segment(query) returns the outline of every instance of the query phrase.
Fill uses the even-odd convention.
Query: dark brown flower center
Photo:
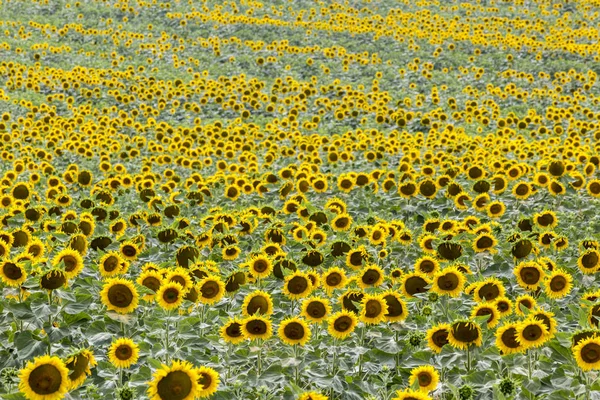
[[[132,302],[134,297],[129,287],[123,284],[115,284],[110,287],[108,291],[108,296],[109,302],[113,305],[117,307],[123,308],[128,307]]]
[[[302,339],[305,335],[305,330],[301,323],[295,322],[289,322],[284,328],[284,335],[289,339],[294,340],[298,340]]]
[[[192,382],[188,374],[182,371],[173,371],[170,372],[158,382],[157,389],[158,394],[162,400],[181,400],[187,397],[192,390]]]
[[[54,394],[59,390],[62,383],[62,377],[59,370],[54,366],[50,364],[43,364],[34,369],[29,376],[28,383],[33,392],[41,396]]]
[[[587,363],[595,363],[600,361],[600,345],[593,343],[587,343],[581,350],[581,359]]]

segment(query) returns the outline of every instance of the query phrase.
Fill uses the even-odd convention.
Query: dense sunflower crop
[[[600,0],[483,0],[479,1],[395,0],[312,1],[0,0],[0,398],[11,400],[108,399],[192,400],[201,398],[220,399],[351,400],[600,399],[600,337],[600,200]]]

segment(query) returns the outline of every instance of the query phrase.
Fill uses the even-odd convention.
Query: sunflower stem
[[[364,347],[364,338],[365,334],[366,326],[364,323],[360,332],[360,342],[359,340],[360,346],[361,348]],[[361,349],[361,353],[359,356],[358,364],[359,370],[359,376],[363,375],[362,374],[362,366],[363,356],[362,349]]]
[[[470,373],[471,369],[471,345],[467,345],[467,373]]]
[[[293,345],[295,364],[295,370],[294,381],[296,385],[298,385],[299,377],[299,366],[297,362],[298,362],[298,345],[297,344]]]
[[[257,364],[257,379],[259,378],[261,374],[262,364],[262,340],[260,339],[258,339],[258,345]]]
[[[335,370],[337,359],[337,339],[334,338],[333,343],[333,356],[332,369],[331,374],[334,375],[335,375]]]
[[[532,351],[530,350],[528,351],[527,352],[528,370],[528,379],[531,380],[532,376],[532,364],[531,355]]]
[[[169,323],[170,311],[167,315],[165,325],[165,363],[168,364],[169,362],[169,346],[170,348],[169,337]]]

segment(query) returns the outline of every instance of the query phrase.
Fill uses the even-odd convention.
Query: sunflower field
[[[600,399],[600,85],[600,0],[79,0],[0,0],[0,398],[10,400],[110,399],[191,400],[349,400]]]

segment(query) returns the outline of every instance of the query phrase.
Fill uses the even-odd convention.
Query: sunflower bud
[[[515,383],[510,378],[506,377],[500,382],[499,387],[501,393],[505,396],[510,396],[514,393],[515,389]]]

